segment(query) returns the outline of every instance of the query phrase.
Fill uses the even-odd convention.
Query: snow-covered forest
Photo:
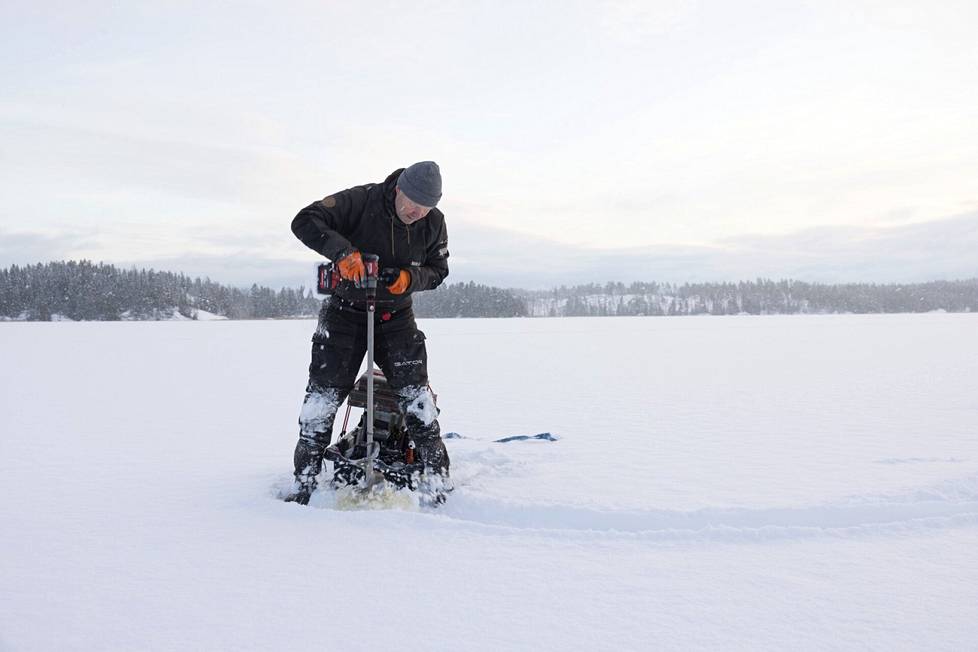
[[[309,317],[318,313],[322,297],[304,287],[273,289],[255,284],[248,288],[229,287],[207,279],[191,278],[183,274],[141,269],[120,269],[112,265],[81,260],[12,267],[0,270],[0,320],[37,321],[67,320],[92,321],[195,319],[203,314],[231,319],[255,319]],[[511,291],[473,283],[446,284],[434,292],[415,295],[415,310],[419,317],[510,317],[527,315],[526,303]]]
[[[519,317],[528,316],[527,302],[517,295],[517,291],[510,290],[468,282],[469,283],[447,283],[433,291],[416,294],[413,298],[415,313],[420,317]]]
[[[506,289],[470,282],[445,284],[433,291],[415,294],[415,313],[421,318],[484,317],[667,316],[689,315],[866,313],[978,312],[978,278],[969,280],[903,284],[849,284],[835,285],[764,279],[735,283],[672,284],[651,282],[592,284],[538,291]],[[310,317],[318,312],[321,298],[305,287],[273,289],[255,284],[248,288],[229,287],[207,279],[191,278],[183,274],[141,269],[121,269],[112,265],[82,260],[0,268],[0,320],[47,321],[55,320],[98,321],[185,319],[216,316],[231,319],[256,319]]]
[[[978,278],[968,280],[904,284],[823,284],[786,280],[776,281],[765,279],[735,283],[662,284],[658,283],[611,283],[562,287],[549,291],[521,292],[530,316],[623,316],[646,315],[654,316],[755,314],[896,313],[914,313],[941,310],[949,312],[978,312]]]
[[[121,320],[154,320],[178,318],[196,318],[200,311],[233,319],[310,315],[318,308],[318,301],[302,288],[284,288],[278,291],[256,285],[247,290],[225,286],[207,279],[190,278],[182,274],[142,269],[120,269],[112,265],[82,260],[31,265],[0,270],[0,318],[34,321],[49,321],[55,319],[116,321]]]

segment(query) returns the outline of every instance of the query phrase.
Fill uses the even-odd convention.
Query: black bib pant
[[[351,302],[334,295],[324,299],[313,340],[309,379],[299,419],[300,432],[294,455],[295,475],[298,481],[307,485],[320,472],[325,448],[329,445],[336,413],[354,385],[367,348],[366,310],[364,304]],[[375,361],[385,376],[389,386],[399,394],[401,409],[405,412],[407,433],[414,441],[421,459],[429,469],[447,474],[449,463],[447,451],[441,439],[436,407],[428,384],[426,347],[424,333],[418,329],[411,307],[389,311],[379,304],[375,316]]]

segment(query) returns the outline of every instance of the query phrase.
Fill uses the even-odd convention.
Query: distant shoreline
[[[414,312],[418,318],[454,318],[557,317],[839,314],[916,314],[937,312],[960,313],[978,312],[978,278],[963,280],[892,284],[861,283],[823,284],[789,280],[758,279],[754,281],[676,284],[652,282],[588,284],[537,291],[496,287],[473,283],[447,283],[434,290],[414,294]],[[118,268],[112,265],[82,260],[0,268],[0,321],[131,321],[308,319],[317,316],[323,298],[304,287],[274,289],[255,284],[247,289],[222,285],[207,279],[193,278],[170,272]]]

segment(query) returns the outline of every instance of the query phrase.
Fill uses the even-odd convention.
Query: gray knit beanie
[[[434,161],[424,161],[413,164],[405,169],[397,179],[397,186],[409,199],[417,204],[428,207],[435,207],[442,195],[442,181],[439,167]]]

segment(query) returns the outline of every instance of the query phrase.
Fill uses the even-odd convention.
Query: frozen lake
[[[441,427],[464,437],[447,441],[458,487],[442,509],[340,512],[325,491],[307,508],[274,500],[289,474],[314,322],[0,323],[0,524],[0,650],[267,649],[525,649],[975,649],[978,630],[978,315],[922,315],[426,320],[430,376],[442,410]],[[559,436],[557,442],[492,443],[503,436],[545,432]]]

